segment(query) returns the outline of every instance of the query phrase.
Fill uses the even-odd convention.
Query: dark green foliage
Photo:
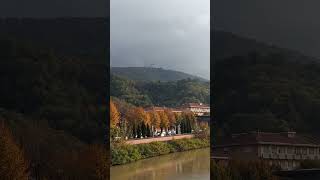
[[[202,78],[188,74],[181,72],[159,68],[143,67],[112,67],[111,69],[111,73],[117,76],[123,77],[131,80],[140,81],[176,81],[186,79],[195,79],[203,81],[209,81]]]
[[[89,49],[75,42],[81,36],[93,28],[88,26],[88,31],[84,30],[87,24],[79,19],[73,20],[36,20],[26,20],[10,19],[5,22],[1,20],[0,27],[0,81],[2,85],[0,89],[0,117],[5,120],[12,131],[16,140],[22,147],[30,163],[31,177],[37,179],[93,179],[86,177],[104,176],[103,166],[108,167],[108,163],[105,163],[106,155],[100,155],[100,150],[88,150],[87,154],[83,152],[90,143],[102,144],[105,138],[106,117],[107,73],[108,68],[103,50],[106,45],[99,44],[97,49],[92,45]],[[64,32],[57,33],[57,29],[51,27],[61,27],[65,22],[69,28],[60,30]],[[100,163],[101,169],[97,168],[97,172],[89,168]],[[103,22],[101,28],[106,20],[97,20],[92,24]],[[72,34],[67,38],[63,36],[66,31]],[[88,159],[81,161],[80,157],[84,157],[88,154]],[[20,28],[28,28],[27,34],[23,34],[25,31]],[[82,24],[84,29],[75,29]],[[40,32],[47,27],[51,30]],[[42,39],[44,35],[50,39]],[[50,44],[53,50],[49,49]],[[25,22],[29,25],[24,26]]]
[[[159,106],[164,106],[173,107],[180,106],[185,103],[195,102],[210,103],[210,86],[209,82],[204,82],[197,80],[188,79],[176,81],[164,82],[156,81],[158,82],[151,82],[147,81],[141,82],[129,80],[122,77],[111,75],[111,96],[113,96],[126,101],[137,106],[148,106],[152,105]]]
[[[141,93],[136,87],[136,85],[134,81],[133,81],[118,77],[118,76],[111,75],[110,88],[110,95],[114,97],[118,98],[127,102],[128,103],[138,106],[148,106],[152,104],[150,98],[146,95]]]
[[[102,97],[106,97],[106,89],[103,82],[106,82],[105,72],[107,67],[102,64],[87,60],[75,59],[63,59],[56,56],[51,51],[31,51],[27,48],[12,41],[0,40],[0,45],[8,48],[15,54],[11,54],[1,49],[0,50],[0,83],[4,85],[0,89],[1,98],[0,99],[0,107],[30,116],[34,119],[46,119],[50,126],[55,129],[64,130],[84,141],[89,142],[98,141],[102,142],[105,133],[102,127],[105,125],[104,119],[105,113],[105,101]]]
[[[301,162],[300,167],[302,169],[307,169],[320,168],[320,161],[318,160],[305,160]]]
[[[109,163],[105,162],[109,158],[103,147],[88,146],[88,143],[103,143],[105,135],[106,118],[107,72],[108,68],[106,59],[107,55],[107,45],[106,41],[108,32],[107,25],[109,19],[101,18],[85,18],[27,19],[8,18],[0,20],[0,81],[1,85],[0,94],[0,118],[4,119],[12,131],[16,140],[23,149],[30,163],[31,179],[107,179]]]
[[[276,54],[274,53],[267,54],[251,53],[246,56],[236,56],[220,61],[215,64],[215,110],[216,128],[215,133],[220,134],[225,134],[260,130],[261,131],[277,132],[281,131],[294,130],[301,132],[318,133],[319,121],[320,113],[319,109],[320,105],[320,88],[319,84],[320,76],[320,64],[317,62],[313,62],[307,57],[292,57],[285,53]]]
[[[141,138],[142,131],[141,126],[142,125],[138,125],[137,132],[137,138]]]
[[[262,161],[232,161],[228,162],[228,165],[217,163],[213,160],[211,160],[210,169],[211,167],[211,178],[209,179],[216,180],[276,180],[280,179],[272,175],[273,171],[275,170],[279,170],[279,168],[274,166],[270,166],[269,164]]]
[[[209,147],[209,140],[207,139],[199,139],[196,138],[192,139],[188,139],[174,140],[167,142],[153,142],[148,144],[130,145],[112,145],[111,148],[112,161],[112,165],[116,165],[128,163],[136,161],[145,158],[153,157],[157,156],[171,153],[176,152],[185,151],[193,149],[204,148]]]

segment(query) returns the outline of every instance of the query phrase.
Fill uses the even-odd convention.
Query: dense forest
[[[150,67],[111,67],[111,73],[118,76],[137,81],[176,81],[186,79],[195,79],[206,82],[207,80],[203,78],[185,73],[183,72],[176,71],[167,69]]]
[[[195,102],[210,103],[210,86],[209,82],[205,82],[195,79],[186,79],[175,81],[136,81],[132,80],[112,74],[110,84],[110,95],[126,101],[127,102],[137,106],[143,106],[143,107],[152,105],[156,106],[160,106],[175,107],[180,106],[185,103]]]
[[[319,84],[320,76],[320,64],[316,61],[312,61],[313,58],[309,58],[301,56],[297,57],[293,61],[291,56],[286,53],[263,53],[253,52],[243,56],[235,56],[216,62],[214,69],[215,78],[214,81],[215,111],[214,115],[216,124],[215,129],[215,134],[220,135],[239,132],[258,131],[256,130],[274,132],[293,130],[303,133],[308,133],[317,134],[320,125],[319,121],[320,113],[320,88]]]
[[[106,129],[107,109],[107,78],[108,70],[106,44],[98,43],[97,47],[89,45],[94,42],[94,37],[103,37],[107,35],[106,21],[99,19],[74,19],[51,19],[47,20],[19,19],[1,20],[0,41],[0,81],[2,85],[0,89],[0,125],[9,132],[0,137],[0,172],[7,172],[5,177],[9,179],[21,179],[25,178],[42,179],[107,179],[109,172],[108,152],[104,145],[107,133]],[[6,163],[12,160],[12,166],[5,166],[1,163]],[[15,173],[17,168],[27,172]],[[96,32],[90,26],[95,24]],[[37,35],[48,37],[43,39]],[[106,42],[105,39],[98,42]]]
[[[56,57],[55,54],[49,51],[33,51],[13,41],[7,40],[1,40],[0,43],[0,82],[4,85],[0,90],[1,98],[0,107],[7,110],[24,114],[34,119],[41,119],[48,122],[49,126],[58,130],[65,130],[82,140],[87,142],[98,141],[102,141],[104,132],[99,130],[102,122],[101,120],[105,110],[103,106],[105,99],[100,97],[106,97],[105,86],[102,82],[106,82],[106,78],[105,74],[107,66],[94,61],[75,59],[65,59]]]

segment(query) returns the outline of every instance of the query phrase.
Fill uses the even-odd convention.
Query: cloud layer
[[[109,5],[108,0],[1,0],[0,5],[0,17],[39,17],[41,18],[52,17],[107,17],[108,13],[108,7]]]
[[[210,37],[210,0],[167,0],[155,1],[145,0],[112,0],[110,4],[111,8],[110,17],[111,15],[111,65],[124,67],[127,66],[151,66],[178,70],[189,73],[201,76],[209,79],[210,69]]]
[[[319,49],[320,45],[320,38],[319,34],[320,28],[320,23],[319,19],[320,13],[319,9],[320,5],[320,1],[316,0],[309,0],[305,1],[299,0],[269,0],[265,1],[251,0],[215,0],[213,9],[212,10],[214,14],[214,24],[215,28],[223,29],[229,31],[245,36],[255,38],[261,41],[272,43],[282,47],[298,50],[312,56],[320,57],[320,53]]]

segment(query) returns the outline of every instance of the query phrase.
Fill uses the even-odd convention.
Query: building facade
[[[299,167],[301,161],[306,160],[320,160],[320,143],[315,139],[310,137],[297,135],[295,132],[277,133],[269,133],[255,132],[253,133],[235,134],[228,138],[224,138],[213,146],[213,155],[217,157],[228,157],[229,159],[242,160],[262,160],[269,163],[271,165],[277,165],[286,170],[290,170]]]
[[[198,116],[209,115],[210,113],[210,106],[202,103],[188,103],[183,106],[183,107],[188,110],[194,113],[194,114]]]

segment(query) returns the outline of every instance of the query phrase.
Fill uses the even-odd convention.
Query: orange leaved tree
[[[10,131],[9,130],[4,124],[4,122],[0,120],[0,179],[7,180],[29,180],[28,164],[25,159],[24,154],[17,144],[15,142]]]
[[[167,130],[167,129],[169,125],[169,120],[167,115],[164,111],[160,111],[159,113],[158,111],[160,118],[160,124],[161,132],[162,134],[163,130]]]

